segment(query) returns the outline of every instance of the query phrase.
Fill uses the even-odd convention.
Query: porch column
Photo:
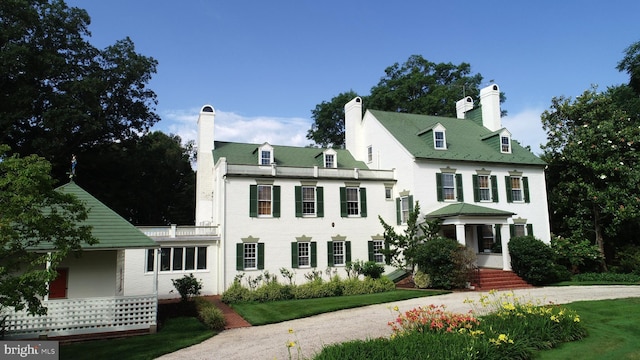
[[[510,233],[508,224],[502,224],[500,231],[501,233],[502,260],[503,264],[503,270],[508,271],[512,271],[511,264],[511,259],[510,254],[508,248],[508,243],[510,239]]]
[[[466,238],[465,225],[463,224],[457,224],[455,225],[456,229],[456,238],[458,242],[464,246],[466,246]]]

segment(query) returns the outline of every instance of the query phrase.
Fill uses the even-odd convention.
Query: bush
[[[589,240],[585,239],[564,238],[559,236],[552,237],[550,246],[554,253],[556,262],[564,266],[573,273],[592,271],[598,270],[601,267],[602,257],[597,246],[591,244]]]
[[[202,298],[196,298],[196,305],[198,316],[201,322],[205,324],[209,329],[216,331],[223,331],[226,324],[225,319],[223,312],[219,309],[212,303]]]
[[[191,297],[200,295],[200,291],[202,288],[202,283],[191,274],[185,275],[181,278],[177,279],[172,279],[173,285],[179,293],[181,297],[181,301],[185,302],[189,300]]]
[[[242,286],[239,280],[236,279],[232,284],[227,290],[222,293],[221,300],[225,303],[235,303],[252,301],[252,292],[247,288]]]
[[[431,285],[431,280],[429,275],[424,272],[417,270],[413,276],[413,281],[416,287],[421,289],[425,289],[430,287]]]
[[[515,237],[510,240],[508,245],[511,258],[511,262],[512,270],[526,281],[534,285],[540,285],[549,284],[558,281],[558,273],[557,268],[553,260],[554,254],[550,246],[530,235],[528,236]]]
[[[461,281],[460,273],[461,271],[459,262],[457,260],[458,252],[463,251],[464,247],[455,240],[442,237],[436,237],[416,246],[415,260],[419,270],[429,275],[431,282],[431,287],[445,289],[460,288],[465,287],[467,281]]]
[[[368,277],[363,280],[353,279],[349,279],[344,282],[343,296],[354,295],[367,294],[378,293],[382,292],[391,291],[395,289],[395,285],[392,280],[385,277],[376,279],[370,278]]]
[[[577,274],[572,277],[572,280],[578,282],[606,282],[629,283],[640,283],[640,275],[632,274],[623,274],[607,272],[608,273],[587,273]]]
[[[625,273],[632,273],[640,275],[640,246],[629,245],[617,250],[616,257],[619,264],[619,271]]]
[[[382,274],[383,274],[385,269],[384,266],[373,261],[368,261],[363,264],[362,269],[362,273],[365,277],[369,277],[375,279],[376,279],[380,278]]]

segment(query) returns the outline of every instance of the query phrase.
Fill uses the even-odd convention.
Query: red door
[[[52,281],[49,285],[49,299],[53,299],[66,298],[67,296],[68,268],[59,268],[55,271],[57,271],[58,275],[55,280]]]

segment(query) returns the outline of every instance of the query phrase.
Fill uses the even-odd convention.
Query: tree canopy
[[[62,179],[68,168],[68,161],[73,153],[101,144],[130,139],[147,130],[160,119],[154,111],[157,95],[146,86],[156,70],[157,60],[136,53],[133,42],[127,37],[101,50],[88,43],[90,18],[85,10],[68,6],[61,0],[5,0],[0,3],[0,143],[8,144],[21,155],[37,154],[52,162],[54,178]]]
[[[433,63],[418,55],[411,55],[403,65],[396,63],[385,69],[385,74],[376,86],[372,87],[370,96],[362,96],[365,107],[378,110],[442,116],[456,116],[455,102],[469,95],[477,101],[483,77],[479,74],[471,75],[471,67],[467,62],[456,65],[449,63]],[[312,112],[313,124],[307,134],[307,138],[314,141],[316,145],[342,147],[344,143],[344,105],[358,95],[353,90],[338,95],[328,102],[319,103]],[[501,94],[501,102],[506,98]]]
[[[16,154],[8,155],[10,149],[5,145],[0,145],[0,310],[6,307],[13,307],[18,310],[27,309],[30,314],[46,314],[46,308],[42,306],[41,300],[48,292],[47,283],[55,279],[56,275],[55,268],[69,253],[80,250],[83,243],[93,244],[98,241],[92,237],[90,227],[77,225],[87,217],[87,211],[83,204],[74,196],[56,191],[53,186],[54,182],[50,175],[51,165],[44,159],[34,155],[22,157]],[[43,245],[52,245],[56,250],[52,252],[37,252],[33,250]]]

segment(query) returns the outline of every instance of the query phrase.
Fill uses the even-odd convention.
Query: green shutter
[[[462,180],[462,174],[457,174],[455,175],[456,183],[457,201],[462,202],[464,201],[463,187]]]
[[[530,201],[529,186],[528,177],[522,177],[523,186],[524,194],[524,199],[525,203],[529,203]]]
[[[512,195],[511,177],[509,176],[505,176],[506,191],[507,201],[509,203],[513,202]]]
[[[331,241],[327,242],[327,254],[328,266],[330,267],[334,266],[334,260],[333,247],[333,243],[334,242]]]
[[[366,192],[366,188],[361,188],[359,189],[360,193],[360,216],[363,217],[367,217],[367,205]]]
[[[257,197],[257,185],[250,185],[250,207],[249,205],[250,213],[250,217],[257,217],[257,212],[258,214],[257,207],[257,202],[258,204]]]
[[[409,195],[408,197],[409,207],[409,211],[410,213],[414,211],[414,204],[413,195]]]
[[[440,173],[436,173],[436,181],[437,197],[437,201],[443,201],[443,197],[442,180],[442,174]]]
[[[279,218],[281,214],[280,213],[280,196],[281,192],[280,190],[280,186],[273,186],[273,217]]]
[[[316,203],[317,201],[316,207],[317,205],[316,211],[317,217],[324,217],[324,206],[323,191],[323,187],[317,187],[316,190]]]
[[[533,236],[533,226],[532,224],[528,224],[526,225],[527,229],[527,235],[532,236]]]
[[[495,239],[497,243],[501,243],[501,224],[495,224],[494,229],[495,227]]]
[[[310,258],[311,256],[310,263],[311,267],[317,267],[317,242],[311,242],[310,245]]]
[[[476,236],[478,244],[478,252],[481,253],[484,251],[482,232],[482,226],[476,226]]]
[[[302,217],[302,187],[300,186],[295,186],[294,190],[295,208],[295,216],[298,217]]]
[[[258,252],[258,269],[262,270],[263,268],[264,270],[264,264],[265,248],[264,243],[259,243],[257,244]]]
[[[344,245],[345,247],[345,263],[351,261],[351,242],[349,241],[345,241]]]
[[[368,241],[368,261],[374,261],[374,248],[373,246],[374,242],[372,241]]]
[[[298,246],[297,242],[291,242],[291,263],[292,268],[297,268],[299,267],[298,258]]]
[[[491,190],[492,198],[493,202],[499,202],[498,190],[497,181],[497,176],[493,175],[492,177],[491,175]]]
[[[515,226],[514,224],[510,224],[509,226],[510,234],[510,238],[513,238],[515,235]]]
[[[474,175],[476,174],[472,175],[472,181],[474,197],[474,202],[479,202],[480,200],[479,188],[478,181],[478,175]]]
[[[397,198],[396,199],[396,209],[397,221],[397,225],[401,225],[402,221],[401,210],[401,198],[399,197]]]
[[[236,270],[244,270],[244,245],[243,243],[240,243],[236,244]]]
[[[385,239],[384,244],[384,248],[386,253],[388,253],[390,249],[390,244]],[[384,255],[385,263],[386,265],[390,265],[391,263],[391,257],[386,255]]]
[[[344,187],[340,187],[340,209],[341,217],[347,217],[347,209],[346,192],[346,188]]]

